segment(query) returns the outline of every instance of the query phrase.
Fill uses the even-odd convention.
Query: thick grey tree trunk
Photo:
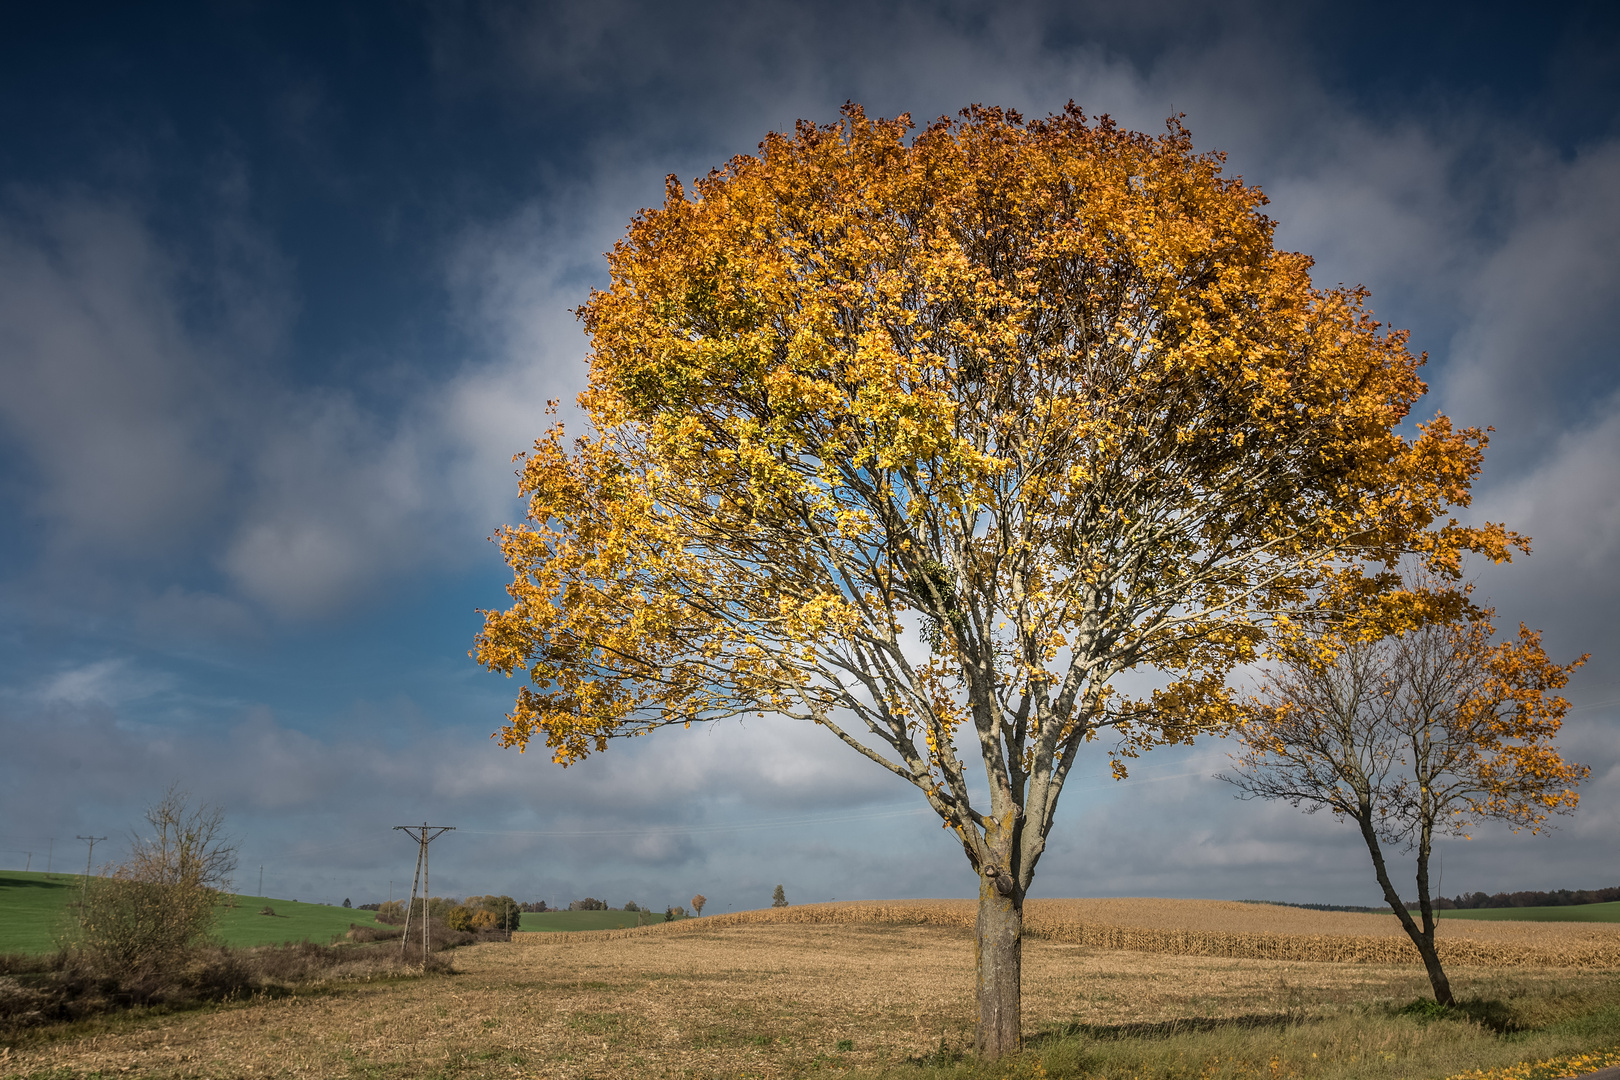
[[[976,929],[976,979],[978,1012],[977,1051],[984,1059],[992,1060],[1021,1050],[1021,960],[1022,898],[1016,894],[1016,889],[1006,890],[1009,880],[1004,874],[999,879],[982,875]]]

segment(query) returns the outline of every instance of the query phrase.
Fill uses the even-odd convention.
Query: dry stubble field
[[[135,1075],[161,1077],[789,1077],[826,1070],[876,1069],[967,1045],[971,1037],[973,944],[967,927],[912,913],[911,924],[831,922],[810,908],[790,909],[773,919],[720,917],[641,932],[533,935],[458,951],[455,974],[377,983],[335,984],[288,997],[171,1016],[117,1021],[21,1043],[0,1054],[0,1075],[23,1076]],[[1078,1024],[1123,1025],[1212,1018],[1345,1017],[1372,1002],[1407,1002],[1428,992],[1421,969],[1407,964],[1337,963],[1124,951],[1037,936],[1025,945],[1025,1029],[1034,1037]],[[1452,974],[1460,996],[1569,990],[1615,978],[1613,971],[1562,967],[1458,968]],[[1185,925],[1220,913],[1179,902]],[[1138,921],[1168,918],[1169,908],[1144,916],[1137,906]],[[1387,1046],[1391,1062],[1414,1047]],[[1429,1037],[1412,1024],[1408,1041]]]

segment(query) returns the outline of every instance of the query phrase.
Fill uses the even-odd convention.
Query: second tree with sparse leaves
[[[1478,611],[1452,622],[1434,623],[1380,640],[1361,640],[1354,629],[1299,637],[1248,709],[1237,771],[1225,777],[1248,797],[1286,801],[1311,813],[1323,809],[1357,824],[1383,895],[1423,959],[1439,1005],[1454,1002],[1436,945],[1429,867],[1434,841],[1441,836],[1465,837],[1481,822],[1495,820],[1536,834],[1554,814],[1570,814],[1579,802],[1574,789],[1588,774],[1586,767],[1564,761],[1553,743],[1569,703],[1556,694],[1585,656],[1564,667],[1547,658],[1538,633],[1521,626],[1516,640],[1494,643],[1489,611]],[[1385,844],[1415,856],[1417,912],[1411,911],[1397,889]]]

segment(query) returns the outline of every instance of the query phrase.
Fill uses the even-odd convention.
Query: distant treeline
[[[1590,890],[1525,891],[1490,894],[1479,892],[1460,895],[1454,898],[1436,897],[1432,906],[1437,910],[1466,910],[1471,909],[1569,906],[1620,901],[1620,886]],[[1388,914],[1389,907],[1375,907],[1288,902],[1267,900],[1246,900],[1245,903],[1266,904],[1319,911]],[[1415,911],[1419,905],[1415,899],[1406,902],[1409,909]]]
[[[1454,898],[1437,898],[1434,906],[1442,910],[1558,906],[1567,906],[1620,901],[1620,886],[1591,890],[1523,891],[1508,893],[1487,894],[1483,892],[1460,895]]]
[[[1388,907],[1375,907],[1321,904],[1315,903],[1296,903],[1267,900],[1245,900],[1244,903],[1265,904],[1275,906],[1284,906],[1315,911],[1387,914],[1391,911]]]

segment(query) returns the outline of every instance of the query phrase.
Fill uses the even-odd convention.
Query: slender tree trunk
[[[1015,894],[1018,890],[1004,891],[1010,880],[1003,873],[999,880],[982,874],[976,928],[976,978],[978,1011],[977,1050],[982,1057],[992,1060],[1021,1050],[1021,959],[1022,897]]]
[[[1425,914],[1425,927],[1419,928],[1391,883],[1370,813],[1358,816],[1358,822],[1372,858],[1377,878],[1387,902],[1398,918],[1422,958],[1438,1004],[1449,1007],[1455,1003],[1448,979],[1443,970],[1434,942],[1434,926],[1431,914]],[[1421,898],[1424,908],[1428,907],[1426,893],[1427,869],[1425,860],[1421,867],[1425,896]]]

